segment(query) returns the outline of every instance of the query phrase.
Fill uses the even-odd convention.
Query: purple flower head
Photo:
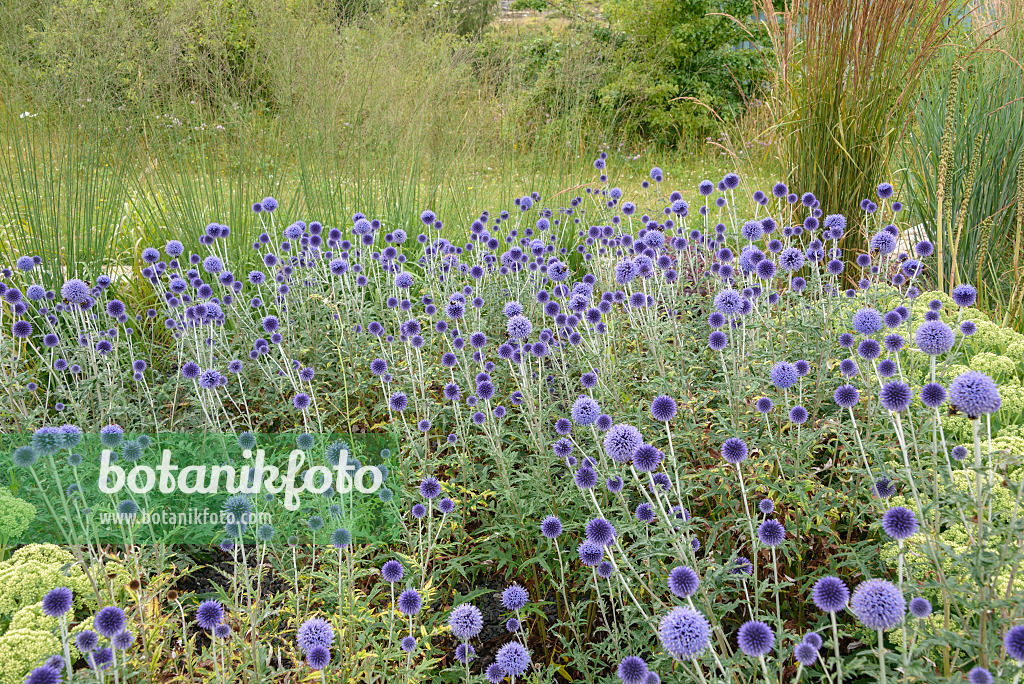
[[[453,635],[458,639],[462,641],[467,641],[477,636],[480,632],[483,626],[483,617],[481,611],[474,606],[468,603],[463,603],[452,609],[448,623]]]
[[[882,527],[886,534],[892,538],[897,540],[901,540],[909,538],[917,531],[919,524],[914,513],[910,510],[904,507],[893,507],[886,511],[882,519]]]
[[[607,433],[604,440],[604,447],[610,458],[616,462],[621,463],[629,462],[636,450],[643,445],[643,440],[639,430],[629,424],[619,424],[612,427]]]
[[[196,621],[199,626],[206,631],[210,631],[217,625],[221,623],[224,617],[224,609],[220,602],[213,600],[206,600],[201,603],[197,609],[196,614]]]
[[[775,637],[773,630],[766,623],[752,620],[744,623],[738,631],[737,642],[741,651],[749,657],[762,657],[771,651],[774,645]]]
[[[905,411],[909,407],[913,394],[910,388],[907,384],[900,381],[893,381],[884,385],[881,389],[879,395],[880,402],[885,409],[897,413]]]
[[[955,336],[951,328],[941,321],[936,320],[924,322],[915,332],[915,342],[920,350],[929,355],[936,356],[947,352],[952,348],[955,341]]]
[[[772,368],[770,372],[770,378],[773,385],[779,389],[787,389],[793,386],[797,381],[799,376],[794,365],[787,362],[778,362]]]
[[[817,651],[822,647],[823,641],[821,636],[815,632],[807,632],[801,641],[810,645]]]
[[[773,500],[769,498],[765,498],[760,500],[758,504],[758,508],[763,514],[768,515],[774,512],[775,508],[775,504]]]
[[[826,576],[816,581],[812,588],[811,596],[812,600],[818,609],[824,612],[835,613],[842,611],[846,606],[850,596],[850,592],[844,582],[835,576]]]
[[[668,578],[668,587],[672,594],[681,598],[685,598],[692,595],[697,589],[699,585],[699,578],[697,574],[693,569],[686,566],[677,566],[670,571]]]
[[[513,583],[506,588],[502,593],[502,604],[507,610],[514,611],[520,610],[528,603],[528,594],[519,584]]]
[[[851,408],[859,402],[860,394],[856,387],[845,383],[835,390],[834,395],[834,400],[836,404],[842,408]]]
[[[1004,637],[1004,646],[1008,655],[1019,663],[1024,663],[1024,625],[1016,625],[1008,630]]]
[[[818,649],[806,641],[803,641],[794,648],[794,657],[799,663],[805,667],[810,667],[818,660]]]
[[[954,288],[951,294],[953,301],[961,308],[966,308],[972,306],[975,302],[977,298],[977,291],[973,286],[964,284]]]
[[[747,458],[748,454],[748,449],[746,444],[743,440],[733,437],[725,440],[722,446],[721,452],[726,461],[732,464],[739,464]]]
[[[616,531],[613,525],[607,520],[603,518],[595,518],[588,521],[585,529],[585,533],[587,541],[600,546],[610,546],[616,537]]]
[[[531,660],[529,651],[517,641],[513,641],[506,644],[499,649],[495,657],[495,661],[499,666],[504,674],[512,679],[517,678],[526,673],[531,664]]]
[[[414,589],[410,588],[403,591],[399,596],[396,603],[399,610],[402,614],[408,616],[416,614],[422,609],[422,596]]]
[[[792,423],[799,425],[805,423],[808,419],[809,415],[807,411],[803,406],[798,405],[791,408],[789,412],[789,418]]]
[[[661,619],[658,630],[658,635],[662,645],[675,659],[693,659],[700,655],[707,647],[711,631],[710,625],[704,615],[690,608],[678,607],[668,613]]]
[[[975,418],[983,414],[990,414],[998,411],[1001,405],[1001,398],[998,388],[992,380],[983,373],[975,371],[967,371],[954,379],[949,388],[949,394],[950,402],[969,417]]]
[[[937,383],[928,383],[922,387],[920,394],[921,401],[926,406],[930,408],[937,408],[945,402],[947,395],[945,388],[941,385]]]
[[[906,604],[902,592],[894,585],[887,581],[879,579],[870,579],[860,584],[855,591],[850,601],[851,608],[859,621],[870,629],[884,631],[896,626],[902,621],[906,610]]]
[[[781,544],[785,539],[786,535],[784,526],[776,520],[772,519],[766,519],[757,527],[757,536],[761,543],[769,547],[775,547]]]
[[[393,559],[385,562],[381,568],[381,578],[390,583],[395,583],[400,581],[403,579],[405,571],[404,566],[398,561]]]
[[[603,547],[589,541],[584,541],[578,546],[577,551],[580,561],[584,566],[593,567],[597,565],[603,558]]]
[[[968,673],[967,678],[969,684],[992,684],[994,680],[990,672],[984,668],[979,666],[971,669]]]
[[[647,665],[642,659],[636,656],[626,656],[619,664],[617,668],[616,673],[622,684],[646,684],[649,672]]]
[[[852,322],[852,327],[858,332],[865,335],[869,335],[877,332],[881,330],[883,326],[882,316],[874,308],[864,308],[859,310],[853,315]]]
[[[677,408],[676,403],[672,398],[666,395],[660,395],[653,400],[651,406],[651,415],[654,420],[660,422],[665,422],[669,421],[675,416]]]
[[[424,479],[421,483],[419,489],[420,494],[424,497],[430,499],[436,498],[441,492],[441,486],[437,479],[431,476]]]
[[[916,597],[911,599],[908,606],[910,614],[916,618],[921,619],[928,617],[932,611],[932,605],[928,600],[922,597]]]
[[[770,413],[773,408],[773,403],[768,397],[762,397],[757,400],[755,404],[755,408],[757,412],[762,414],[766,414]]]
[[[65,587],[58,587],[49,591],[42,599],[42,609],[44,614],[52,618],[61,618],[70,610],[73,604],[73,596],[71,590]]]
[[[126,622],[126,617],[123,610],[115,606],[108,606],[101,609],[95,616],[93,622],[95,631],[101,635],[109,639],[124,629]]]

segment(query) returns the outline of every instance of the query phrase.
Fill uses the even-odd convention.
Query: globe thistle
[[[440,495],[441,491],[441,486],[438,480],[435,477],[429,476],[420,483],[419,491],[422,496],[428,499],[433,499]]]
[[[75,645],[77,649],[83,653],[89,653],[93,651],[98,647],[99,641],[98,635],[91,630],[86,629],[77,634],[75,640]]]
[[[663,647],[676,659],[694,659],[702,653],[708,645],[711,629],[707,620],[704,615],[694,609],[678,606],[661,618],[658,630],[659,639]]]
[[[823,641],[821,636],[815,632],[807,632],[801,641],[810,645],[816,650],[818,650],[822,647]]]
[[[543,537],[550,539],[555,539],[562,534],[562,524],[560,520],[557,516],[548,516],[541,521],[540,530]]]
[[[636,656],[626,656],[619,664],[617,668],[616,673],[622,684],[646,684],[649,672],[647,665],[642,659]]]
[[[751,620],[744,623],[740,628],[737,635],[737,642],[741,651],[749,657],[762,657],[772,650],[775,640],[775,635],[770,626],[763,622]]]
[[[921,401],[927,408],[937,408],[945,402],[947,395],[945,388],[941,385],[937,383],[928,383],[921,388],[920,395]]]
[[[850,601],[851,608],[859,621],[865,626],[872,630],[881,631],[887,630],[899,624],[903,619],[906,609],[906,604],[902,593],[899,588],[887,581],[879,579],[870,579],[860,584],[855,591]]]
[[[109,639],[125,628],[126,618],[123,610],[115,606],[108,606],[99,610],[94,617],[93,624],[96,632],[101,635]]]
[[[778,362],[772,368],[770,372],[770,378],[773,385],[779,389],[787,389],[795,385],[798,380],[799,376],[794,365],[787,362]]]
[[[385,562],[381,568],[381,576],[386,582],[393,583],[399,582],[403,579],[405,571],[404,566],[398,561],[393,559]]]
[[[794,657],[799,663],[805,667],[810,667],[818,660],[818,649],[811,644],[803,641],[794,648]]]
[[[502,646],[498,651],[495,657],[495,661],[499,666],[504,674],[513,679],[519,677],[527,672],[531,665],[530,653],[519,642],[513,641]]]
[[[774,547],[780,545],[785,539],[785,528],[777,521],[773,519],[766,519],[761,523],[757,529],[757,535],[762,544],[769,547]]]
[[[1004,646],[1008,655],[1019,663],[1024,663],[1024,625],[1017,625],[1009,629],[1004,636]]]
[[[774,512],[775,508],[775,504],[773,500],[769,498],[765,498],[760,500],[758,504],[758,508],[763,514],[768,515]]]
[[[474,606],[468,603],[463,603],[453,608],[450,614],[448,623],[453,635],[458,639],[462,641],[467,641],[477,636],[481,631],[483,624],[483,617],[481,611]]]
[[[597,565],[603,558],[603,547],[590,541],[584,541],[578,546],[577,551],[580,561],[584,566],[593,567]]]
[[[73,602],[73,596],[71,590],[65,587],[58,587],[49,591],[42,599],[42,610],[45,615],[52,618],[61,618],[72,608]]]
[[[588,466],[585,466],[578,469],[574,475],[573,479],[575,484],[582,490],[589,490],[596,486],[598,477],[596,471]]]
[[[640,472],[653,472],[662,461],[664,457],[663,453],[653,446],[644,444],[634,452],[632,459],[633,466]]]
[[[317,645],[308,649],[306,653],[306,661],[310,668],[317,671],[325,669],[329,665],[331,656],[328,648]]]
[[[677,566],[670,571],[668,578],[668,586],[671,593],[678,597],[683,598],[691,596],[697,589],[699,585],[699,578],[696,572],[692,569],[686,566]]]
[[[639,431],[634,427],[627,424],[618,424],[611,428],[607,433],[604,440],[604,447],[611,459],[619,463],[625,463],[630,461],[635,451],[643,445],[643,440]]]
[[[971,669],[968,673],[967,677],[969,684],[992,684],[994,680],[990,672],[984,668],[979,666]]]
[[[808,411],[802,406],[798,405],[791,408],[789,412],[789,419],[793,424],[800,425],[804,423],[808,420],[809,416]]]
[[[910,614],[916,618],[921,619],[928,617],[932,611],[932,605],[928,600],[922,597],[916,597],[911,599],[908,605]]]
[[[992,380],[983,373],[975,371],[967,371],[954,379],[949,388],[949,398],[951,403],[970,418],[976,418],[983,414],[990,414],[998,411],[1001,405],[1001,398],[998,388]]]
[[[506,326],[507,332],[510,338],[517,341],[524,340],[532,333],[532,323],[524,315],[518,314],[509,319]]]
[[[774,406],[773,402],[769,398],[765,397],[760,397],[755,403],[755,408],[757,412],[762,414],[766,414],[770,413]]]
[[[893,507],[884,514],[882,520],[882,527],[886,534],[896,540],[901,540],[909,538],[917,531],[919,524],[914,513],[910,510],[904,507]]]
[[[414,518],[419,519],[423,518],[426,515],[427,511],[426,507],[421,504],[417,503],[412,507],[411,512]]]
[[[708,347],[714,351],[720,351],[726,348],[728,344],[728,337],[723,331],[716,330],[709,334],[708,339]]]
[[[900,381],[891,381],[883,386],[880,391],[879,396],[880,402],[885,409],[897,413],[905,411],[909,406],[913,395],[911,389],[907,384]]]
[[[955,304],[961,308],[965,308],[973,306],[977,298],[977,291],[973,286],[964,284],[956,287],[951,291],[951,296]]]
[[[61,684],[62,680],[62,674],[60,669],[51,667],[48,664],[31,670],[24,680],[25,684]]]
[[[422,596],[415,590],[410,588],[403,591],[399,596],[397,600],[397,607],[402,614],[408,616],[413,615],[418,613],[422,607]]]
[[[571,414],[572,420],[581,426],[589,425],[595,422],[600,414],[600,408],[596,401],[590,397],[585,395],[581,395],[575,401],[572,407]]]
[[[915,341],[919,349],[929,355],[936,356],[947,352],[952,348],[955,341],[955,336],[951,328],[943,322],[937,320],[933,321],[926,321],[915,330]]]
[[[857,350],[859,355],[864,359],[871,360],[878,358],[881,352],[881,346],[876,340],[868,338],[861,341],[858,345]]]
[[[203,629],[210,632],[214,627],[222,622],[224,615],[224,608],[217,600],[205,600],[198,607],[196,613],[196,623]]]
[[[585,530],[586,539],[592,543],[601,546],[610,546],[616,537],[616,531],[613,525],[607,520],[603,518],[595,518],[588,521]]]
[[[748,449],[746,443],[738,438],[732,437],[727,439],[723,442],[721,452],[724,459],[731,464],[739,464],[747,458],[748,454]]]
[[[352,543],[352,533],[347,529],[343,528],[339,528],[334,530],[331,536],[331,545],[337,549],[348,548]]]
[[[401,650],[407,653],[410,653],[414,651],[416,647],[416,639],[410,635],[407,635],[401,640],[400,645]]]
[[[127,630],[123,630],[114,635],[111,641],[113,648],[123,651],[131,647],[135,640],[134,634]]]
[[[856,387],[845,383],[835,390],[834,395],[834,400],[836,404],[842,408],[850,409],[859,402],[860,394]]]
[[[895,486],[888,478],[882,477],[875,481],[874,487],[875,493],[881,498],[886,499],[892,496],[895,492]]]
[[[138,514],[140,509],[136,502],[130,499],[126,499],[120,502],[119,502],[116,508],[118,519],[125,521],[133,520]]]
[[[857,311],[852,318],[852,327],[858,332],[865,335],[871,335],[881,330],[883,326],[883,322],[882,317],[877,310],[870,308],[864,308]]]
[[[666,395],[660,395],[653,400],[651,406],[651,415],[654,420],[660,422],[665,422],[669,421],[675,416],[677,408],[676,403],[672,398]]]
[[[296,393],[292,399],[292,403],[295,409],[302,411],[309,407],[311,403],[311,397],[305,393]]]
[[[389,406],[393,411],[402,412],[408,407],[408,398],[406,394],[402,392],[397,392],[392,394],[389,400]]]
[[[726,289],[717,294],[714,300],[714,305],[717,311],[726,316],[732,316],[739,312],[743,299],[740,293],[732,289]]]
[[[811,598],[817,608],[823,612],[832,613],[838,613],[845,608],[850,597],[850,593],[844,582],[835,576],[827,576],[818,579],[812,587]]]

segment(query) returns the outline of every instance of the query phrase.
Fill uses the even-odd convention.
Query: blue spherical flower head
[[[818,660],[818,649],[811,644],[803,641],[794,648],[794,657],[799,663],[805,667],[810,667]]]
[[[616,672],[619,679],[623,684],[646,684],[649,672],[647,665],[644,660],[636,656],[626,656],[619,664]]]
[[[850,592],[844,582],[835,576],[826,576],[816,581],[812,588],[811,596],[812,600],[818,609],[824,612],[835,613],[842,611],[846,606],[850,596]]]
[[[758,505],[758,509],[765,515],[769,515],[775,511],[775,505],[773,500],[769,498],[766,498],[759,501]]]
[[[834,400],[836,404],[842,408],[850,409],[859,402],[860,394],[856,387],[845,383],[835,390],[834,395]]]
[[[60,684],[62,681],[62,674],[60,668],[50,667],[48,664],[34,669],[26,676],[25,684]]]
[[[596,486],[598,475],[594,469],[586,465],[576,471],[573,478],[574,482],[580,489],[587,490],[591,489]]]
[[[481,611],[470,603],[462,603],[454,608],[451,612],[448,623],[453,635],[458,639],[462,641],[467,641],[477,636],[482,629],[483,623],[483,619]]]
[[[710,625],[704,615],[697,611],[690,608],[677,607],[664,616],[660,622],[658,631],[659,639],[663,647],[676,659],[693,659],[700,655],[707,647],[711,631]]]
[[[733,437],[725,440],[722,446],[721,452],[724,459],[731,464],[739,464],[747,458],[748,452],[748,448],[744,441],[738,438]]]
[[[946,401],[947,395],[945,388],[941,385],[937,383],[928,383],[922,387],[920,394],[921,401],[927,408],[938,408]]]
[[[902,593],[899,588],[887,581],[879,579],[870,579],[860,584],[855,591],[850,601],[851,608],[859,621],[871,630],[882,631],[890,629],[901,623],[906,610],[906,604]]]
[[[603,518],[595,518],[588,521],[585,530],[586,539],[592,543],[601,546],[610,546],[614,540],[616,535],[616,531],[613,525],[607,520]]]
[[[955,335],[949,326],[938,320],[924,322],[915,332],[915,341],[919,349],[929,355],[935,356],[943,354],[952,349],[955,339]]]
[[[408,616],[413,615],[418,613],[422,607],[422,596],[415,590],[410,588],[402,592],[397,599],[397,607],[402,614]]]
[[[550,539],[556,539],[562,532],[563,527],[560,519],[556,516],[547,516],[541,523],[540,529],[543,537]]]
[[[108,606],[103,608],[95,615],[93,623],[97,633],[109,639],[124,629],[126,621],[126,617],[123,610],[115,606]]]
[[[400,643],[400,647],[404,652],[409,653],[413,652],[416,647],[416,639],[410,635],[410,636],[404,636]]]
[[[821,636],[815,632],[809,632],[803,636],[802,642],[811,645],[815,650],[819,650],[822,647],[823,641]]]
[[[728,345],[728,336],[723,331],[717,330],[710,333],[708,337],[708,347],[714,351],[723,351]]]
[[[386,582],[393,583],[399,582],[403,579],[405,570],[403,565],[398,561],[393,559],[385,562],[381,568],[381,576]]]
[[[787,362],[778,362],[772,368],[770,372],[770,378],[773,385],[779,389],[787,389],[795,385],[799,378],[797,371],[794,365]]]
[[[1009,629],[1004,636],[1004,646],[1008,655],[1019,663],[1024,663],[1024,625],[1018,625]]]
[[[1001,397],[997,386],[988,376],[983,373],[975,371],[967,371],[954,379],[949,388],[949,396],[950,402],[969,417],[973,419],[983,414],[989,414],[997,412],[1001,405]]]
[[[319,645],[311,647],[306,653],[306,661],[310,668],[317,671],[325,669],[330,664],[330,652],[328,648]]]
[[[865,335],[871,335],[883,329],[883,321],[882,317],[878,311],[872,308],[864,308],[857,311],[852,318],[852,327],[858,332]]]
[[[757,530],[757,536],[761,543],[769,547],[775,547],[781,544],[785,539],[785,528],[777,520],[771,519],[767,519],[760,524]]]
[[[638,505],[635,510],[635,516],[637,520],[645,524],[653,521],[655,517],[655,511],[652,505],[645,502]]]
[[[725,289],[716,296],[714,300],[714,305],[717,311],[726,316],[731,316],[737,314],[742,306],[743,298],[740,293],[732,289]]]
[[[899,381],[893,381],[884,385],[881,389],[879,395],[880,402],[885,409],[897,413],[905,411],[909,408],[913,395],[911,389],[906,383]]]
[[[874,487],[875,493],[881,498],[886,499],[895,494],[895,486],[888,478],[882,477],[875,481]]]
[[[73,604],[73,596],[71,590],[65,587],[58,587],[49,591],[42,599],[42,609],[44,614],[52,618],[62,618],[71,608]]]
[[[584,541],[578,547],[577,551],[580,561],[584,566],[593,567],[597,565],[603,558],[603,547],[590,541]]]
[[[928,600],[922,597],[914,597],[909,603],[909,611],[915,618],[922,619],[928,617],[932,611],[932,605]]]
[[[681,598],[685,598],[691,596],[697,589],[699,585],[699,578],[697,574],[693,569],[686,566],[677,566],[671,570],[668,579],[668,587],[672,594]]]
[[[666,395],[660,395],[653,400],[651,406],[651,415],[654,420],[660,422],[665,422],[669,421],[675,416],[677,409],[676,402],[670,397]]]
[[[954,288],[951,294],[953,301],[961,308],[966,308],[971,306],[975,303],[977,296],[977,291],[973,286],[964,284]]]
[[[886,534],[896,540],[903,540],[908,538],[915,534],[919,526],[919,524],[914,513],[910,510],[904,507],[898,506],[887,510],[882,519],[882,527]]]
[[[515,582],[502,591],[502,604],[507,610],[514,611],[520,610],[528,603],[528,595],[525,589]]]
[[[766,414],[770,413],[773,408],[773,403],[768,397],[762,397],[757,400],[755,404],[755,408],[757,412],[762,414]]]
[[[639,430],[632,426],[625,424],[619,424],[612,427],[607,433],[604,440],[604,447],[610,458],[616,462],[621,463],[629,462],[636,450],[643,445],[643,440]]]
[[[979,666],[969,670],[967,677],[969,684],[992,684],[994,680],[990,672],[984,668]]]
[[[791,408],[789,412],[789,417],[791,422],[798,425],[805,423],[809,417],[807,410],[802,406],[797,405]]]
[[[634,452],[632,459],[633,465],[639,472],[653,472],[662,461],[664,457],[663,453],[653,446],[644,444]]]
[[[432,476],[424,479],[421,483],[419,489],[420,494],[424,497],[430,499],[436,498],[441,492],[441,486],[438,480]]]
[[[502,646],[498,651],[495,657],[495,661],[500,667],[502,671],[507,677],[513,678],[518,678],[527,672],[531,664],[531,660],[529,651],[517,641],[513,641]]]
[[[222,622],[224,615],[224,609],[220,602],[213,600],[206,600],[201,603],[197,609],[196,614],[196,622],[203,630],[210,631],[215,627]]]
[[[581,426],[593,424],[597,419],[600,414],[600,408],[596,401],[590,397],[585,395],[580,395],[574,402],[571,412],[572,420]]]
[[[737,642],[741,651],[749,657],[762,657],[771,651],[774,645],[775,637],[773,630],[766,623],[754,620],[745,622],[740,628],[737,637]]]

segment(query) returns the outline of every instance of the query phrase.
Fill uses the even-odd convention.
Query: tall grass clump
[[[1019,58],[1024,48],[1024,11],[1009,8],[992,30],[974,30],[944,56],[923,81],[921,95],[913,110],[913,122],[905,149],[905,175],[915,188],[908,206],[926,236],[936,244],[938,285],[947,293],[963,282],[975,286],[985,307],[994,311],[1004,324],[1020,326],[1020,300],[1024,293],[1021,233],[1024,197],[1024,69]]]
[[[883,0],[842,0],[823,3],[789,3],[779,13],[770,2],[755,3],[764,15],[763,28],[767,31],[775,62],[767,105],[771,108],[773,123],[766,131],[775,141],[773,149],[791,185],[814,188],[821,203],[848,216],[858,215],[862,199],[873,199],[876,179],[887,174],[889,161],[903,134],[922,74],[948,34],[951,14],[956,4],[950,0]],[[847,233],[844,248],[869,237],[867,226]]]

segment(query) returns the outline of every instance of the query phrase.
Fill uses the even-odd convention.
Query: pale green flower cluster
[[[59,586],[68,587],[74,594],[77,607],[97,608],[92,585],[88,578],[69,552],[57,546],[49,544],[30,544],[16,551],[11,558],[0,564],[0,615],[12,615],[24,606],[39,602],[48,591]]]
[[[24,533],[35,516],[36,511],[33,505],[14,496],[7,487],[0,486],[0,549],[8,543],[17,539]]]

